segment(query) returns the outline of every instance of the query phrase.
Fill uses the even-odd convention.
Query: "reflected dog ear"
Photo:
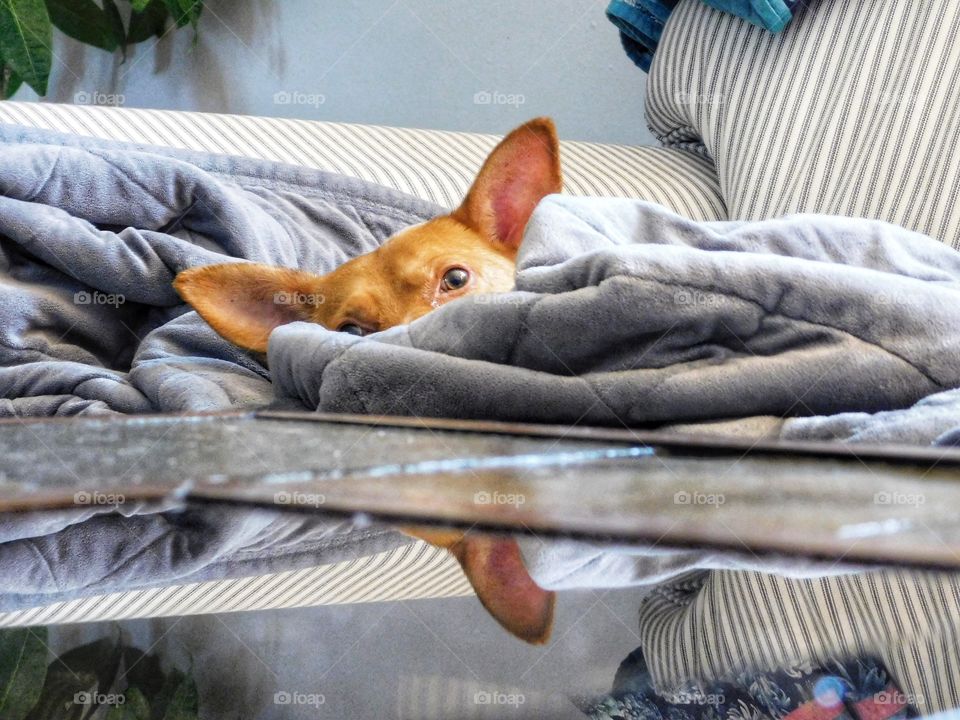
[[[516,637],[531,644],[538,645],[547,643],[552,631],[557,593],[541,589],[531,578],[524,565],[518,542],[512,538],[483,534],[469,535],[453,530],[406,526],[400,529],[406,534],[447,550],[457,559],[481,603],[499,624]]]

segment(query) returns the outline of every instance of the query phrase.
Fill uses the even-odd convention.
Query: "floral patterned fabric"
[[[635,652],[621,668],[614,693],[595,701],[586,708],[586,714],[593,720],[895,720],[920,716],[914,706],[916,698],[902,691],[879,661],[869,658],[830,662],[819,668],[802,663],[776,671],[739,673],[728,682],[709,687],[689,686],[671,694],[656,693],[640,654]]]

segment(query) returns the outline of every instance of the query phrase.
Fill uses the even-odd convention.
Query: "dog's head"
[[[554,124],[547,118],[536,118],[513,131],[491,152],[461,206],[449,214],[399,232],[375,251],[348,261],[327,275],[320,276],[292,269],[245,263],[232,263],[194,268],[178,274],[173,286],[221,336],[241,347],[265,353],[270,333],[277,326],[295,321],[311,321],[333,329],[362,335],[409,322],[450,301],[471,293],[508,291],[513,287],[516,254],[531,213],[543,196],[561,191],[559,149]],[[546,643],[552,626],[555,594],[538,588],[526,572],[517,543],[510,539],[468,535],[425,528],[404,528],[407,533],[450,551],[458,560],[484,606],[511,633],[530,643]]]
[[[553,122],[546,118],[536,118],[514,130],[491,152],[461,206],[451,213],[399,232],[374,251],[350,260],[323,277],[297,270],[245,263],[234,263],[193,268],[180,273],[174,283],[176,290],[221,336],[242,347],[265,353],[270,332],[279,325],[299,320],[318,323],[328,328],[362,335],[410,322],[449,301],[471,293],[508,291],[514,284],[515,256],[531,213],[542,197],[561,190],[558,142]]]

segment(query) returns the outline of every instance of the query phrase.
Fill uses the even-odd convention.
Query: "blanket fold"
[[[47,415],[113,412],[128,413],[202,411],[269,404],[273,396],[265,367],[221,338],[184,305],[171,286],[177,272],[196,265],[245,260],[325,272],[351,257],[371,250],[394,231],[439,213],[434,205],[357,179],[259,161],[128,145],[9,126],[0,126],[0,399],[0,415]]]
[[[169,285],[178,270],[205,263],[252,260],[322,272],[374,247],[399,229],[439,213],[437,206],[358,180],[271,163],[125,145],[0,125],[0,415],[178,412],[254,407],[276,402],[319,410],[622,426],[713,423],[785,437],[956,444],[960,431],[960,254],[929,238],[874,221],[805,216],[755,223],[695,223],[643,201],[549,197],[535,210],[520,251],[516,292],[456,300],[408,326],[361,338],[302,323],[280,327],[270,337],[270,370],[220,337],[179,300]],[[262,514],[188,516],[182,507],[137,507],[131,516],[73,513],[0,519],[0,610],[107,589],[121,589],[278,569],[322,560],[405,542],[392,534],[335,523]],[[53,571],[35,567],[38,551]]]
[[[256,261],[326,272],[348,258],[373,249],[391,233],[440,212],[437,206],[360,180],[266,162],[109,142],[0,124],[0,417],[198,411],[263,406],[274,400],[268,372],[257,360],[221,338],[180,300],[170,284],[178,271],[195,265],[232,261]],[[309,567],[384,551],[411,542],[386,528],[316,517],[234,508],[188,508],[172,497],[167,503],[0,515],[0,612],[93,594]]]
[[[528,226],[518,262],[517,292],[496,296],[472,296],[453,302],[405,327],[358,339],[300,322],[276,329],[270,340],[270,362],[277,391],[324,411],[633,426],[771,415],[782,417],[823,416],[844,412],[874,413],[905,408],[928,396],[960,386],[960,254],[931,239],[881,222],[809,216],[753,223],[694,223],[643,201],[550,197],[539,205]]]

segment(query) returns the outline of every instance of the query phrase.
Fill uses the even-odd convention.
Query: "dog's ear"
[[[178,274],[173,284],[179,295],[197,311],[205,321],[224,338],[241,347],[260,352],[266,352],[270,332],[277,326],[298,320],[308,320],[312,309],[322,298],[316,291],[318,276],[289,269],[249,263],[231,263],[191,268]]]
[[[515,251],[519,247],[526,225],[535,206],[546,195],[560,192],[562,187],[558,141],[555,126],[549,118],[536,118],[514,130],[501,141],[487,158],[463,203],[451,216],[456,220]]]
[[[530,577],[524,565],[518,542],[512,538],[481,534],[469,535],[457,531],[423,527],[403,527],[402,532],[448,550],[458,561],[482,605],[508,632],[529,643],[538,645],[548,642],[552,630],[556,597],[555,592],[542,590]]]

